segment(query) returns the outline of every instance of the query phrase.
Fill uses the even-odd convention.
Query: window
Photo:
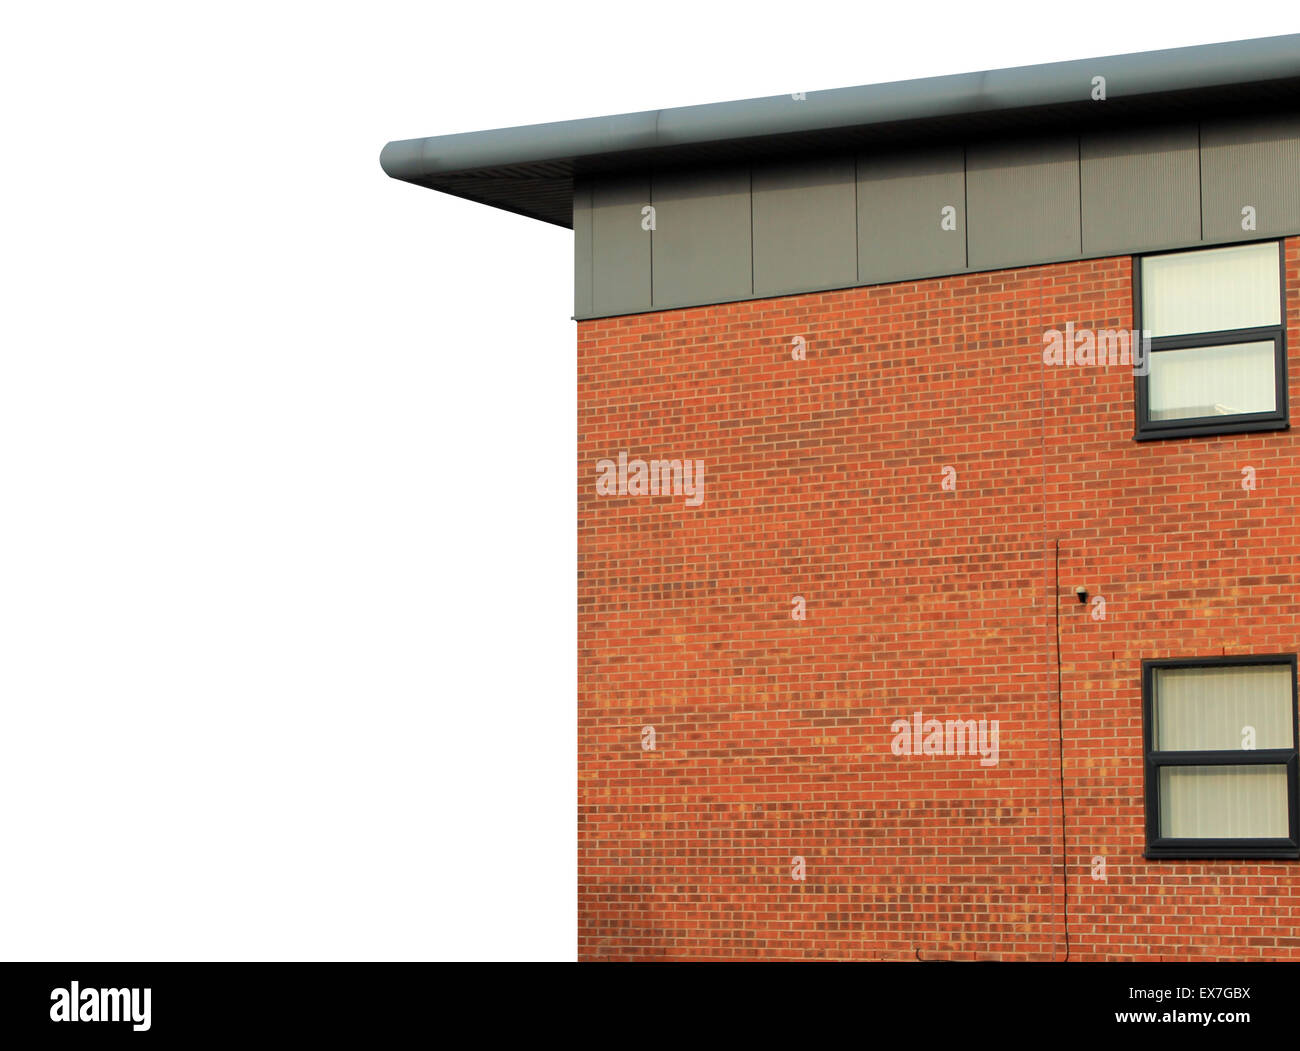
[[[1136,436],[1137,440],[1284,429],[1288,426],[1286,379],[1284,293],[1281,243],[1268,241],[1212,249],[1150,255],[1135,260],[1136,329],[1151,334],[1147,374],[1136,376]]]
[[[1147,858],[1300,857],[1297,815],[1296,655],[1143,661]]]

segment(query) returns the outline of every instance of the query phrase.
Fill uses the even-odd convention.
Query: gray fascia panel
[[[1198,128],[1195,122],[1171,127],[1140,129],[1082,135],[1080,143],[1083,240],[1084,254],[1094,256],[1156,250],[1186,243],[1200,238],[1200,216]]]
[[[753,166],[748,201],[742,172],[720,191],[717,174],[677,172],[654,175],[661,226],[656,234],[640,234],[640,209],[651,196],[648,175],[608,219],[609,241],[593,240],[592,281],[599,283],[624,273],[622,293],[593,297],[592,311],[575,315],[581,319],[932,278],[975,272],[1300,234],[1300,115],[1288,118],[1244,118],[1237,124],[1203,129],[1190,122],[1065,138],[860,155],[856,162],[856,203],[844,183],[851,170],[845,159]],[[1201,236],[1201,178],[1204,173],[1208,216],[1218,210],[1224,223]],[[1240,230],[1240,201],[1249,199],[1258,212],[1258,230]],[[746,244],[752,228],[753,288],[746,281]],[[942,211],[953,206],[955,230],[942,229]],[[629,182],[622,176],[593,180],[596,188]],[[850,267],[854,230],[857,235],[858,270]],[[605,244],[624,254],[606,256]],[[963,238],[969,229],[969,261]]]
[[[930,150],[893,155],[863,155],[858,158],[858,282],[868,284],[956,273],[966,268],[966,235],[965,174],[962,147],[950,146]],[[952,229],[945,228],[944,217],[947,208],[952,208]]]
[[[1206,122],[1201,129],[1201,179],[1204,237],[1209,242],[1238,240],[1292,233],[1300,228],[1300,116],[1254,119],[1245,116],[1232,122]],[[1255,230],[1243,228],[1243,208],[1254,208]]]
[[[651,309],[651,269],[652,233],[642,229],[642,210],[650,201],[650,182],[646,175],[637,175],[598,180],[592,187],[591,223],[592,265],[592,310],[597,315],[627,314]]]
[[[1003,268],[1081,254],[1079,142],[1074,136],[971,146],[967,151],[968,261],[972,270]]]
[[[751,177],[748,168],[733,168],[725,170],[655,173],[651,182],[656,224],[653,234],[653,304],[657,309],[748,298],[753,294],[752,269]]]
[[[767,296],[844,286],[856,283],[855,204],[855,165],[852,156],[756,167],[753,172],[753,294]]]
[[[592,234],[592,213],[593,187],[589,180],[575,183],[573,216],[574,248],[574,317],[584,317],[594,313],[593,288],[594,253]]]

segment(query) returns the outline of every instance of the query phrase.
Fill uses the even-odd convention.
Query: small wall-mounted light
[[[1080,603],[1086,603],[1088,596],[1088,592],[1086,588],[1078,585],[1074,590],[1077,597]]]

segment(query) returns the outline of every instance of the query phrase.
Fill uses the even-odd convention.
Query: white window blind
[[[1263,749],[1291,750],[1294,746],[1294,701],[1290,664],[1254,664],[1156,668],[1152,674],[1152,744],[1155,752],[1233,752],[1244,757]],[[1162,765],[1158,768],[1159,836],[1177,839],[1287,838],[1290,834],[1288,769],[1284,763],[1243,763],[1238,764]]]
[[[1292,748],[1293,731],[1291,670],[1288,665],[1246,665],[1156,669],[1154,681],[1154,745],[1160,751],[1241,750],[1245,726],[1254,728],[1254,745],[1257,749]]]
[[[1281,324],[1279,247],[1273,242],[1146,257],[1141,264],[1142,325],[1154,338],[1276,325]]]
[[[1287,774],[1285,766],[1256,765],[1236,766],[1165,766],[1160,768],[1160,835],[1171,838],[1285,838],[1289,835]]]
[[[1275,355],[1273,342],[1269,341],[1206,347],[1164,350],[1150,355],[1148,410],[1152,420],[1198,417],[1274,411],[1276,407]]]

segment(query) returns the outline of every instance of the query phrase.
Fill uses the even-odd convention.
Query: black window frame
[[[1148,348],[1147,375],[1135,376],[1135,441],[1289,430],[1286,348],[1287,313],[1286,264],[1283,239],[1259,239],[1146,253],[1132,256],[1134,328],[1140,340],[1144,329],[1141,273],[1143,260],[1154,257],[1265,243],[1274,245],[1278,254],[1280,306],[1279,324],[1195,334],[1152,337]],[[1266,341],[1272,339],[1274,347],[1275,408],[1272,412],[1185,418],[1153,421],[1149,417],[1148,388],[1150,357],[1162,351]]]
[[[1300,720],[1297,716],[1297,654],[1279,654],[1142,660],[1143,722],[1145,797],[1146,858],[1210,859],[1221,858],[1250,859],[1300,859],[1300,809],[1298,787],[1300,780]],[[1154,747],[1154,677],[1156,669],[1171,668],[1238,666],[1246,665],[1286,665],[1291,673],[1292,748],[1288,749],[1237,749],[1194,751],[1156,751]],[[1188,766],[1285,765],[1287,773],[1289,838],[1179,838],[1159,836],[1159,772],[1163,766]]]

